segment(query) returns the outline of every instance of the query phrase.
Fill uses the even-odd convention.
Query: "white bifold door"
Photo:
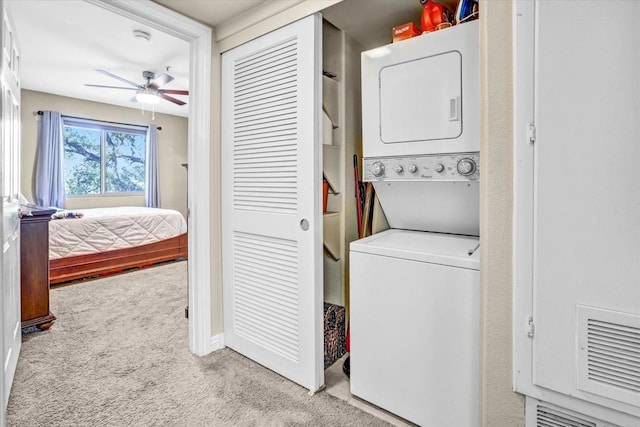
[[[2,374],[0,395],[2,399],[2,412],[0,416],[0,424],[4,423],[4,416],[21,346],[20,274],[20,258],[19,235],[20,224],[18,214],[19,187],[20,89],[19,83],[20,55],[16,35],[12,28],[7,14],[3,7],[2,33],[2,52],[0,78],[1,99],[0,110],[0,189],[2,226],[0,233],[2,244],[0,254],[0,321],[2,341]]]
[[[224,324],[226,345],[312,391],[319,389],[323,383],[322,282],[322,221],[320,205],[321,166],[320,135],[321,113],[321,17],[315,14],[225,52],[222,56],[222,197]]]

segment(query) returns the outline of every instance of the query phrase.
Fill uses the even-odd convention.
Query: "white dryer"
[[[362,53],[362,88],[363,142],[364,158],[377,157],[472,152],[480,151],[480,94],[478,56],[478,20],[370,50]]]
[[[453,235],[402,230],[389,230],[352,243],[350,255],[351,359],[351,392],[355,395],[421,426],[459,427],[476,425],[478,420],[479,330],[479,263],[478,238]]]
[[[473,235],[479,235],[480,124],[480,108],[478,50],[478,22],[474,21],[367,51],[362,53],[363,155],[363,180],[372,182],[391,227],[407,229]]]

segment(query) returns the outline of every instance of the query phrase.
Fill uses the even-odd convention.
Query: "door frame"
[[[4,391],[5,386],[4,369],[0,375],[0,403],[2,406],[0,412],[0,427],[5,427],[6,423],[6,409],[4,405],[5,400]],[[2,354],[2,360],[4,360],[4,315],[0,315],[0,354]],[[3,39],[5,32],[5,24],[3,18],[0,27],[0,46],[2,46],[4,41]],[[3,154],[4,150],[1,143],[0,145],[0,164],[4,164]],[[1,286],[5,286],[3,276],[0,276],[0,297],[3,290]],[[4,0],[0,0],[0,8],[3,14],[5,13],[4,6]],[[6,308],[6,303],[2,297],[2,304],[0,308],[3,312]],[[0,55],[0,70],[4,63],[4,55]],[[0,266],[3,262],[3,253],[0,251]],[[0,214],[4,213],[0,207]],[[0,236],[3,234],[0,231]]]
[[[193,20],[149,0],[132,1],[128,0],[84,0],[87,2],[166,33],[190,43],[190,63],[189,78],[190,85],[188,127],[188,208],[187,213],[189,226],[188,241],[189,260],[188,265],[189,314],[189,350],[200,357],[216,349],[211,334],[212,322],[211,279],[211,227],[211,140],[212,29]]]
[[[513,0],[513,73],[514,79],[513,102],[513,261],[513,386],[515,391],[528,395],[536,395],[536,388],[533,384],[532,357],[533,341],[528,335],[528,318],[533,316],[533,273],[534,191],[534,149],[527,133],[530,124],[535,123],[534,105],[535,75],[535,5],[533,0]]]

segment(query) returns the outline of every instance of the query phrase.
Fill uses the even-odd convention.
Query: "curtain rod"
[[[131,126],[131,124],[110,121],[100,120],[95,120],[96,121],[100,121],[106,123],[120,125],[126,125]],[[95,119],[89,119],[81,117],[76,116],[62,115],[65,117],[71,118],[72,119],[89,120],[93,120]],[[44,112],[42,110],[38,110],[36,114],[42,116]],[[158,126],[159,127],[156,127],[158,131],[162,131],[162,127]],[[132,125],[135,126],[139,126],[143,127],[146,125]]]

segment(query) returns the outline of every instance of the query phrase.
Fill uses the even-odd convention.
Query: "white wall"
[[[220,131],[221,111],[221,54],[218,43],[212,43],[212,91],[211,154],[210,188],[211,242],[211,331],[212,336],[223,333],[222,276],[222,246],[221,213],[221,135]]]
[[[219,45],[220,51],[223,52],[276,29],[326,8],[343,0],[313,0],[281,1],[266,1],[257,8],[250,10],[245,14],[234,18],[222,24],[217,27],[215,40]]]
[[[121,107],[73,98],[22,89],[22,118],[21,159],[21,191],[29,200],[33,202],[34,174],[38,120],[36,112],[40,110],[58,111],[64,115],[100,120],[143,125],[153,124],[162,128],[158,135],[158,151],[161,207],[178,210],[186,217],[187,170],[180,165],[187,162],[187,118],[156,113],[154,122],[149,111],[142,112],[138,109]],[[130,205],[131,206],[144,206],[144,196],[101,196],[101,197],[67,198],[66,208],[71,209]]]
[[[513,156],[512,51],[512,1],[481,0],[480,45],[481,117],[481,162],[483,174],[481,181],[480,207],[481,211],[480,233],[481,239],[481,380],[481,408],[482,426],[524,426],[524,398],[512,391],[512,238],[513,182],[512,163]]]

